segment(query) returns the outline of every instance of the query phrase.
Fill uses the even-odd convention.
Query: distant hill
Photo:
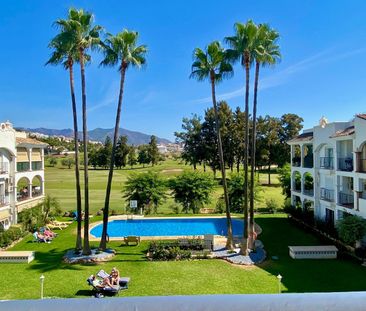
[[[128,144],[132,145],[138,145],[145,144],[149,143],[151,135],[135,131],[131,131],[126,129],[120,128],[118,133],[121,135],[127,136],[128,140]],[[35,132],[47,135],[54,136],[58,136],[73,137],[73,129],[65,129],[57,130],[59,129],[37,128],[18,128],[21,130],[29,132]],[[109,129],[97,128],[88,132],[89,138],[90,140],[104,142],[107,136],[113,139],[113,134],[114,130],[113,128]],[[157,137],[157,142],[165,144],[172,143],[167,139]]]

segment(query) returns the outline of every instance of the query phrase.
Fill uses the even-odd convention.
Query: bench
[[[331,245],[325,245],[323,246],[289,246],[289,254],[291,258],[296,259],[336,259],[338,250],[335,246]]]
[[[35,257],[35,252],[33,251],[1,251],[0,254],[0,263],[28,263],[32,261]]]
[[[124,242],[126,245],[130,245],[130,243],[132,243],[138,245],[139,245],[140,241],[140,237],[138,236],[126,236],[128,237],[124,237]]]

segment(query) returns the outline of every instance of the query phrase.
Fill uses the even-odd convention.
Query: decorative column
[[[304,145],[300,145],[301,155],[301,167],[304,167],[304,158],[303,160],[304,155],[304,151],[303,148],[304,150]]]
[[[32,171],[32,148],[30,148],[28,149],[29,159],[29,171]]]
[[[29,191],[28,195],[29,199],[32,198],[32,184],[30,181],[28,188],[28,193]]]
[[[355,160],[354,167],[354,171],[357,172],[361,172],[361,151],[357,151],[353,153],[355,154],[354,158]]]
[[[43,171],[44,169],[44,150],[45,149],[41,148],[41,161],[42,165],[41,166]]]
[[[45,194],[45,184],[44,179],[42,179],[41,184],[41,190],[43,197]]]
[[[290,156],[290,162],[292,168],[293,163],[292,158],[293,160],[294,154],[294,146],[292,145],[290,145],[290,151],[291,149]]]

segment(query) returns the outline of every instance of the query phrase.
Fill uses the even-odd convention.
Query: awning
[[[41,149],[37,148],[33,148],[35,149],[32,149],[32,161],[42,161],[41,156]]]
[[[29,158],[28,153],[26,148],[17,148],[17,162],[29,162]]]
[[[10,211],[9,209],[1,211],[0,212],[0,221],[5,220],[9,218],[11,216]]]

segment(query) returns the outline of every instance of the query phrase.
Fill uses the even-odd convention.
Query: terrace
[[[326,201],[330,202],[334,202],[334,190],[332,190],[324,188],[320,188],[320,199]]]

